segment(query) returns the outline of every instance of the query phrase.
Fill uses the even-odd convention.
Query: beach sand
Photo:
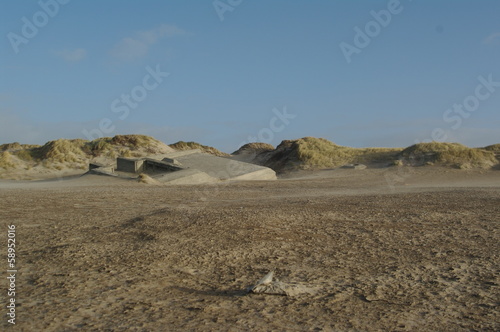
[[[191,186],[152,185],[94,175],[38,182],[0,181],[0,223],[6,240],[7,225],[16,225],[16,331],[126,330],[141,331],[472,331],[500,331],[500,171],[469,171],[423,167],[356,170],[343,169],[294,173],[275,181],[238,182]],[[295,296],[247,294],[246,290],[272,269],[279,280],[304,286],[309,291]],[[4,307],[0,329],[9,327]]]

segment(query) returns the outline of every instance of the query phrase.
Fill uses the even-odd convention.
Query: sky
[[[500,2],[493,0],[412,0],[367,1],[327,0],[241,0],[101,1],[61,0],[19,1],[2,1],[0,27],[0,143],[15,142],[38,144],[61,138],[95,138],[120,134],[141,134],[150,135],[168,144],[183,140],[214,146],[230,153],[243,144],[256,141],[277,145],[283,140],[310,136],[326,138],[338,144],[355,147],[403,147],[430,140],[460,143],[476,147],[500,142]]]

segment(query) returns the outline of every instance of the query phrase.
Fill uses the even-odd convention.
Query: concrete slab
[[[236,160],[229,157],[219,157],[204,153],[199,150],[188,150],[141,158],[117,158],[118,166],[115,171],[113,165],[105,166],[94,164],[90,164],[89,169],[90,173],[102,175],[109,175],[122,178],[137,178],[138,174],[143,172],[154,179],[160,182],[172,184],[192,184],[213,183],[222,181],[233,180],[243,181],[246,180],[277,180],[275,172],[269,168]]]
[[[167,173],[160,175],[153,176],[154,179],[160,182],[177,185],[182,184],[186,185],[193,184],[215,183],[220,181],[219,179],[212,177],[205,173],[199,170],[195,169],[186,169],[178,171]]]
[[[177,160],[185,167],[202,171],[212,177],[223,180],[269,180],[276,179],[276,174],[272,169],[265,167],[253,164],[242,162],[229,158],[219,157],[204,153],[197,152],[193,152],[188,154],[170,154],[166,157]]]

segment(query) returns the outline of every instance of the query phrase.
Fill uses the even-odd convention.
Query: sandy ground
[[[0,218],[5,256],[7,225],[15,224],[17,231],[16,325],[14,331],[104,331],[429,331],[500,331],[500,171],[462,171],[438,169],[394,169],[336,170],[300,173],[272,182],[250,182],[197,186],[154,186],[96,176],[33,183],[0,181]],[[245,289],[273,269],[281,281],[305,285],[311,292],[292,297],[255,294],[246,294]],[[11,328],[4,307],[0,329]],[[6,282],[4,278],[1,300],[6,303]]]

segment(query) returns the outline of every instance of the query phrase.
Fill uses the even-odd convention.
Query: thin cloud
[[[137,32],[131,37],[125,37],[116,44],[113,47],[110,52],[111,56],[119,60],[126,61],[131,61],[142,57],[148,54],[150,47],[158,42],[163,38],[170,38],[187,34],[187,32],[173,25],[162,24],[160,26],[150,30]]]
[[[500,32],[496,32],[491,34],[483,40],[483,44],[487,45],[491,45],[500,44]]]
[[[55,54],[57,56],[68,62],[77,62],[83,60],[87,55],[87,51],[82,48],[78,48],[73,50],[67,49],[60,51],[56,51]]]

